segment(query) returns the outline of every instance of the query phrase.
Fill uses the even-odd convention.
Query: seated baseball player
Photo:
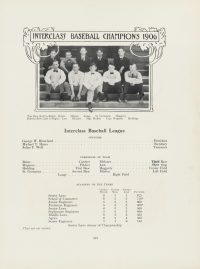
[[[121,78],[120,74],[116,69],[115,71],[115,67],[113,63],[110,63],[108,67],[108,71],[106,71],[103,75],[103,90],[105,99],[102,101],[108,101],[108,93],[117,93],[118,95],[118,102],[121,102],[121,95],[122,91],[121,86]]]
[[[51,49],[50,54],[49,56],[45,58],[43,65],[44,69],[44,77],[48,71],[53,68],[53,62],[54,60],[58,60],[59,62],[59,59],[57,55],[57,53],[55,49]]]
[[[72,69],[73,63],[75,62],[73,58],[72,60],[72,55],[70,51],[66,51],[65,56],[65,58],[61,60],[60,64],[60,68],[65,72],[66,77],[66,81],[68,81],[68,75],[69,73]]]
[[[58,69],[59,65],[58,60],[54,60],[52,65],[52,69],[47,72],[45,77],[46,87],[46,91],[47,95],[46,97],[46,101],[49,101],[50,99],[51,93],[56,93],[56,92],[60,93],[60,100],[62,101],[64,100],[63,95],[64,92],[67,92],[68,95],[71,95],[71,92],[69,84],[66,81],[65,83],[66,77],[64,71],[59,68]]]
[[[84,74],[83,72],[79,71],[79,67],[78,63],[73,63],[72,71],[69,72],[68,77],[71,90],[71,100],[74,101],[79,101],[81,97],[81,93],[83,84]]]
[[[84,73],[89,71],[90,59],[87,55],[87,51],[85,47],[82,47],[80,50],[80,55],[76,58],[78,59],[76,59],[79,65],[80,69],[80,71],[84,72]]]
[[[136,94],[139,93],[139,99],[141,103],[143,100],[144,95],[143,90],[143,82],[141,73],[137,71],[137,69],[136,64],[130,64],[129,68],[130,70],[125,72],[125,77],[124,94],[124,101],[127,102],[126,95],[128,93]]]
[[[115,59],[114,62],[116,69],[117,70],[119,71],[121,76],[122,84],[124,84],[124,74],[127,70],[128,72],[130,61],[129,63],[129,59],[126,57],[125,56],[125,50],[123,48],[119,48],[118,51],[118,55]]]
[[[81,95],[83,95],[87,94],[87,105],[90,112],[92,112],[92,104],[94,96],[94,93],[96,90],[97,94],[97,101],[95,102],[98,102],[102,92],[102,88],[103,82],[102,77],[100,73],[96,71],[97,68],[95,63],[91,63],[89,68],[90,70],[89,72],[85,73],[85,75],[83,85],[83,89],[81,93]]]
[[[103,74],[108,68],[108,61],[103,55],[103,50],[102,48],[98,48],[96,52],[96,58],[95,56],[94,61],[96,64],[97,68],[97,72],[99,72],[102,76]]]

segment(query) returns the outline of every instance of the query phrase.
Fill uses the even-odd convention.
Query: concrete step
[[[60,94],[58,93],[51,93],[51,100],[59,100],[60,98]],[[46,92],[40,92],[40,100],[45,100],[47,95]],[[67,93],[65,93],[63,94],[64,100],[70,100],[70,97],[68,97]]]
[[[136,65],[138,70],[141,69],[145,70],[149,70],[149,63],[147,62],[135,62]]]
[[[127,100],[139,100],[139,95],[137,94],[127,94],[126,97]],[[108,97],[109,101],[117,101],[118,99],[118,94],[108,94]],[[51,93],[51,100],[59,100],[60,98],[60,94],[58,93]],[[47,95],[45,92],[40,92],[40,100],[45,100]],[[63,94],[64,100],[69,100],[70,102],[70,97],[66,94],[68,93],[65,93]],[[149,94],[147,93],[145,93],[144,100],[147,101],[149,100]],[[81,99],[81,101],[86,101],[86,96],[82,96]],[[94,100],[96,99],[94,96]]]
[[[139,100],[139,95],[137,94],[128,94],[127,93],[126,98],[128,101],[132,101]],[[108,94],[108,100],[111,101],[118,100],[118,94]],[[147,101],[149,100],[149,94],[147,91],[144,96],[144,100]]]
[[[149,102],[147,101],[143,101],[145,102],[141,103],[137,100],[138,101],[130,101],[127,103],[121,102],[123,103],[119,103],[115,101],[106,102],[94,103],[93,104],[93,110],[100,108],[109,108],[107,109],[113,108],[120,109],[118,108],[123,108],[127,109],[132,108],[148,108],[149,106]],[[62,101],[40,101],[40,108],[58,108],[62,109],[69,108],[76,108],[80,109],[81,108],[87,110],[87,107],[86,102],[80,101],[81,102]]]
[[[40,75],[43,75],[44,71],[44,67],[40,67]]]
[[[45,83],[44,76],[45,75],[40,75],[40,84],[44,84]]]
[[[149,70],[148,69],[144,70],[146,69],[138,69],[138,70],[142,75],[143,76],[149,76]]]
[[[144,76],[142,77],[143,81],[143,84],[147,85],[148,83],[149,85],[149,76]]]
[[[144,83],[143,88],[144,93],[145,92],[149,92],[149,85],[147,84],[145,85]],[[44,84],[40,84],[40,92],[44,92],[45,90],[45,84],[43,83]]]

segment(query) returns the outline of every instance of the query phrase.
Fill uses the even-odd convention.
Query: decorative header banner
[[[161,28],[151,27],[147,28],[137,27],[133,28],[133,31],[55,31],[54,27],[43,28],[35,27],[31,29],[27,27],[23,31],[23,44],[25,48],[26,54],[30,61],[35,64],[39,64],[40,60],[40,51],[46,49],[50,46],[57,46],[59,49],[59,46],[76,44],[81,43],[84,45],[87,43],[96,44],[102,44],[103,42],[106,44],[121,44],[125,43],[130,47],[130,51],[134,56],[141,57],[136,55],[134,50],[134,46],[140,47],[142,51],[148,50],[149,54],[144,57],[149,57],[149,63],[152,64],[156,63],[161,57],[163,53],[163,49],[166,45],[166,32],[165,28]]]
[[[159,32],[157,31],[153,31],[143,32],[135,31],[121,32],[123,31],[117,32],[99,32],[95,31],[91,32],[86,31],[84,32],[79,32],[57,31],[51,31],[47,32],[41,31],[31,31],[30,41],[35,42],[43,42],[47,41],[58,42],[72,42],[77,41],[81,42],[86,41],[91,41],[96,42],[94,41],[103,42],[107,41],[110,42],[115,41],[131,42],[129,41],[146,42],[159,42]]]

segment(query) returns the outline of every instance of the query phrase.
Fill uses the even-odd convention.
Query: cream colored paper
[[[200,248],[199,233],[199,118],[199,48],[200,40],[198,28],[199,22],[199,2],[194,0],[190,1],[152,1],[35,1],[30,3],[23,1],[1,1],[0,21],[1,39],[1,173],[0,203],[1,207],[0,254],[0,269],[52,269],[56,268],[85,269],[119,269],[123,268],[130,269],[170,268],[175,269],[200,269],[199,252]],[[153,111],[149,112],[109,112],[99,111],[91,113],[86,110],[81,112],[69,111],[59,111],[55,112],[35,111],[35,65],[27,58],[23,44],[23,29],[26,27],[30,28],[37,27],[43,28],[52,27],[59,31],[131,31],[136,27],[153,27],[166,29],[166,42],[161,59],[153,67]],[[84,155],[99,156],[112,156],[111,168],[125,172],[129,171],[130,176],[97,176],[97,165],[93,161],[91,165],[92,175],[60,177],[54,173],[71,162],[79,161],[79,157]],[[69,217],[74,223],[85,224],[87,227],[69,227],[67,223],[57,224],[48,222],[49,194],[60,194],[75,198],[79,213]],[[32,151],[22,149],[22,140],[50,139],[67,143],[67,147],[62,144],[56,149]],[[87,224],[102,224],[103,196],[102,189],[108,189],[105,205],[107,223],[114,224],[115,196],[111,189],[118,190],[116,195],[117,223],[123,223],[121,227],[92,227]],[[64,129],[121,129],[126,131],[120,134],[112,133],[99,134],[100,138],[92,139],[90,134],[67,134]],[[49,161],[51,165],[46,168],[47,174],[23,174],[23,161],[31,161],[43,163]],[[153,173],[148,168],[152,160],[167,161],[167,173]],[[141,192],[143,196],[143,219],[142,223],[136,221],[136,192]],[[26,118],[41,115],[67,116],[68,120],[31,120]],[[167,140],[167,149],[163,150],[152,149],[154,139]],[[128,204],[128,224],[125,223],[125,189],[131,189]],[[95,115],[101,115],[101,120],[86,119]],[[137,162],[137,173],[132,172],[135,168]],[[91,184],[84,186],[77,186],[77,184]],[[125,117],[119,121],[115,117]],[[104,116],[111,116],[110,121]],[[81,120],[73,119],[81,116]]]

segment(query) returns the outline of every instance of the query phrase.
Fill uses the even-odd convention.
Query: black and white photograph
[[[38,74],[38,80],[39,84],[38,91],[38,100],[40,109],[54,109],[58,110],[69,109],[77,110],[82,109],[87,109],[91,112],[96,109],[104,110],[111,109],[115,110],[132,109],[138,109],[149,110],[150,106],[150,91],[149,74],[150,70],[149,61],[149,49],[143,50],[137,46],[87,46],[48,46],[48,48],[40,51],[40,60]]]
[[[0,208],[1,212],[0,231],[0,269],[200,269],[200,101],[199,82],[200,60],[200,36],[197,29],[200,21],[200,0],[148,1],[94,1],[42,1],[2,0],[0,8],[2,49],[1,82],[1,130]],[[16,67],[11,68],[14,62]]]

